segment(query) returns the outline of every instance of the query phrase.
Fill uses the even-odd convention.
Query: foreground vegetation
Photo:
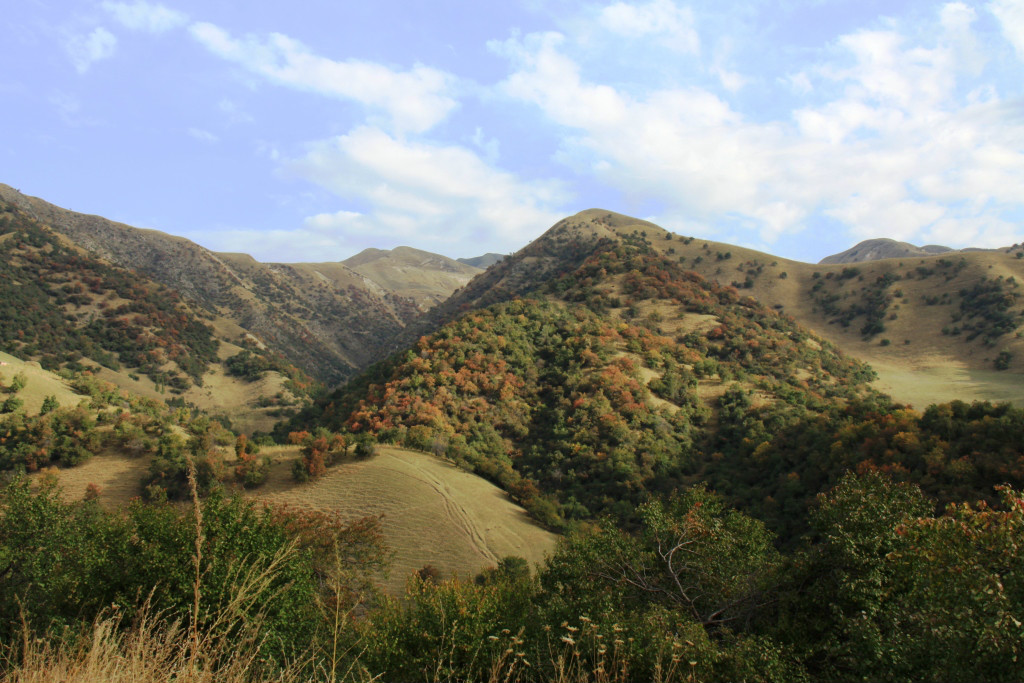
[[[811,531],[799,549],[779,551],[764,524],[725,505],[701,486],[641,507],[636,531],[623,532],[610,520],[572,533],[536,574],[514,557],[476,577],[438,578],[427,568],[411,578],[404,597],[376,594],[368,575],[388,562],[375,519],[346,524],[323,515],[298,514],[216,496],[189,508],[140,504],[105,512],[92,501],[65,503],[51,485],[32,492],[25,477],[17,478],[0,493],[0,622],[5,680],[397,680],[610,681],[643,680],[1020,680],[1024,675],[1024,581],[1017,558],[1024,542],[1024,502],[1019,491],[1001,488],[999,505],[953,505],[939,517],[918,489],[874,472],[848,476],[818,499],[807,521]]]

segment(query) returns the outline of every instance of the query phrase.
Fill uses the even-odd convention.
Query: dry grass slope
[[[524,557],[532,564],[541,562],[554,548],[557,536],[537,526],[503,491],[487,481],[435,457],[417,451],[381,446],[377,456],[367,460],[345,462],[331,468],[323,478],[302,485],[294,483],[290,474],[291,463],[299,456],[295,446],[266,448],[274,463],[265,486],[245,494],[257,499],[298,508],[335,511],[348,519],[382,515],[385,541],[395,554],[386,589],[400,595],[410,574],[430,563],[446,576],[470,577],[487,567],[496,565],[498,559],[509,554]],[[94,457],[79,467],[51,471],[69,498],[81,499],[90,483],[101,489],[100,501],[116,506],[142,494],[140,482],[148,467],[148,458],[132,459],[112,453]]]
[[[369,460],[342,464],[333,468],[320,480],[299,486],[292,484],[283,462],[274,469],[266,486],[256,496],[266,500],[298,507],[334,510],[347,517],[383,515],[385,541],[396,552],[387,586],[391,592],[400,592],[410,574],[429,563],[448,575],[471,576],[506,555],[518,555],[533,563],[542,561],[545,554],[552,551],[557,537],[534,524],[523,509],[511,501],[503,491],[485,480],[428,454],[397,448],[380,446],[376,457]]]

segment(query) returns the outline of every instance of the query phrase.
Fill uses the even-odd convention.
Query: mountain
[[[1019,286],[1024,279],[1024,247],[989,250],[974,250],[849,264],[807,264],[724,243],[673,234],[649,222],[594,208],[558,222],[547,234],[491,268],[411,327],[400,339],[408,346],[421,334],[467,310],[522,294],[552,274],[573,269],[605,241],[642,238],[654,251],[720,285],[730,287],[783,314],[870,365],[881,375],[876,386],[900,400],[923,408],[930,403],[953,400],[1010,400],[1024,404],[1024,299]]]
[[[398,247],[392,250],[368,249],[340,263],[369,279],[387,291],[414,301],[421,310],[426,310],[449,297],[451,293],[465,285],[476,275],[482,272],[482,268],[432,253],[408,247]]]
[[[112,264],[134,270],[181,294],[207,313],[223,320],[239,338],[252,338],[285,356],[288,360],[318,380],[334,385],[377,358],[381,348],[426,308],[464,283],[475,270],[447,258],[409,249],[397,249],[386,258],[363,259],[360,272],[342,263],[312,264],[263,264],[244,254],[215,253],[185,239],[150,230],[139,229],[99,217],[68,211],[0,184],[0,200],[51,227],[70,242]]]
[[[833,266],[805,273],[788,263],[758,261],[765,255],[671,234],[652,224],[596,209],[560,221],[541,237],[482,274],[427,316],[435,328],[299,415],[283,430],[322,427],[372,434],[379,440],[438,454],[501,485],[537,519],[555,528],[605,515],[632,525],[637,507],[655,494],[703,481],[773,526],[788,543],[803,532],[803,511],[847,470],[881,468],[922,486],[941,503],[992,497],[992,486],[1006,478],[1024,482],[1014,425],[1024,423],[1024,410],[986,404],[941,406],[921,414],[894,403],[871,388],[872,369],[806,328],[780,304],[765,306],[763,300],[809,301],[804,305],[868,335],[881,333],[863,327],[893,322],[873,309],[850,308],[865,300],[883,309],[918,291],[936,292],[939,277],[964,290],[961,325],[970,327],[971,343],[1000,347],[1022,319],[1014,285],[988,275],[971,289],[963,278],[987,265],[1018,268],[1016,254],[981,254],[982,262],[936,262],[888,277],[852,267]],[[917,324],[934,325],[934,303],[916,317]],[[709,262],[710,277],[694,272]],[[1003,371],[1019,383],[1016,367]],[[739,271],[743,282],[726,283]],[[882,266],[909,267],[889,260]]]
[[[480,256],[469,258],[462,258],[456,259],[461,263],[482,269],[485,269],[499,262],[505,257],[503,254],[493,253],[487,253]]]
[[[907,258],[917,256],[926,256],[955,251],[948,247],[937,245],[928,245],[921,247],[887,238],[877,238],[863,241],[851,248],[841,253],[829,256],[821,260],[819,264],[845,264],[894,258]]]

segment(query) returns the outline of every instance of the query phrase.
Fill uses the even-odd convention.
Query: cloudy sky
[[[339,261],[369,246],[385,248],[406,244],[457,257],[516,250],[565,215],[596,206],[650,219],[677,232],[756,248],[811,262],[872,236],[959,246],[999,246],[1024,241],[1024,0],[941,3],[909,0],[801,0],[588,2],[573,0],[198,1],[18,0],[0,12],[0,181],[65,207],[188,237],[214,250],[247,252],[264,261]]]

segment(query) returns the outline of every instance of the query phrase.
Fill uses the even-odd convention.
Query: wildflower
[[[573,645],[575,644],[575,641],[569,636],[562,636],[561,639],[564,642],[568,644]]]

